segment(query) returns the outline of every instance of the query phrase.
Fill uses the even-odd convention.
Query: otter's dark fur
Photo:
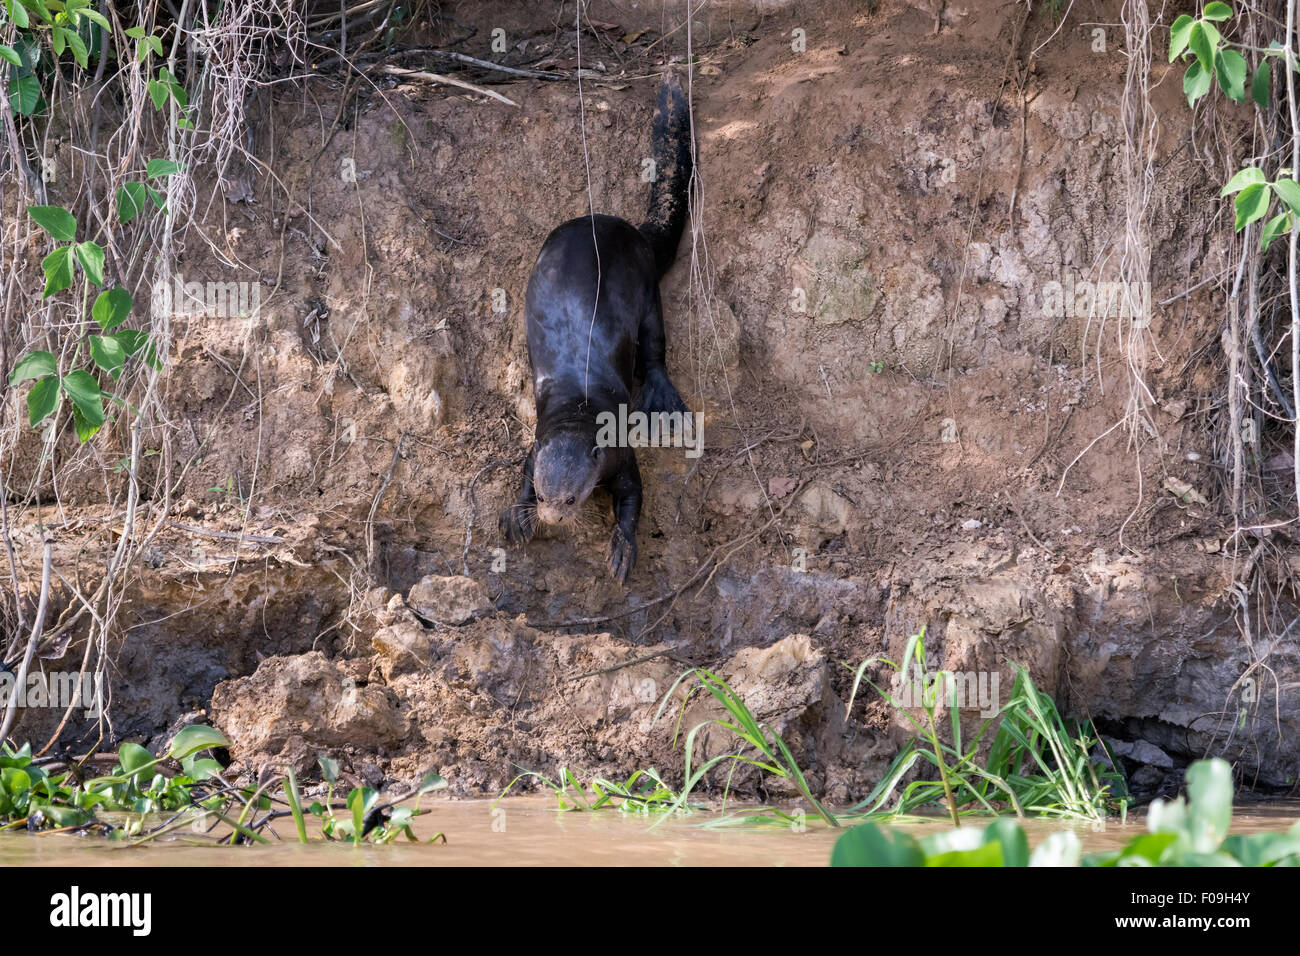
[[[620,218],[603,215],[581,217],[560,225],[546,238],[531,275],[526,296],[526,332],[537,414],[536,439],[524,465],[524,484],[516,502],[499,516],[500,533],[513,544],[531,539],[539,522],[572,524],[595,487],[604,487],[613,499],[615,523],[609,549],[609,568],[616,579],[625,582],[637,559],[636,535],[643,491],[632,447],[596,447],[597,416],[629,405],[636,380],[643,381],[640,409],[647,413],[686,411],[665,367],[666,344],[658,281],[673,263],[686,219],[692,166],[689,107],[679,81],[669,72],[660,87],[652,131],[652,147],[656,170],[647,221],[638,228]]]

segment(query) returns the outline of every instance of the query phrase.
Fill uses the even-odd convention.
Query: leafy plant
[[[1300,820],[1286,832],[1229,836],[1233,797],[1231,769],[1225,761],[1216,759],[1193,762],[1187,773],[1188,797],[1169,802],[1157,800],[1148,813],[1148,833],[1133,838],[1121,849],[1082,856],[1079,839],[1071,830],[1050,834],[1031,854],[1024,830],[1010,818],[1000,818],[982,829],[968,827],[932,834],[918,840],[904,830],[882,827],[871,821],[851,829],[838,839],[832,851],[831,866],[1102,866],[1253,866],[1300,865]]]
[[[895,759],[874,791],[851,812],[879,813],[905,775],[920,761],[933,767],[939,779],[917,779],[905,787],[889,815],[896,816],[942,801],[955,826],[961,827],[961,816],[971,813],[997,813],[1000,805],[1009,806],[1019,817],[1028,814],[1100,820],[1114,807],[1124,812],[1126,792],[1122,777],[1115,771],[1097,772],[1091,754],[1105,747],[1088,724],[1063,719],[1050,696],[1039,691],[1026,669],[1015,664],[1016,674],[1008,700],[968,741],[964,739],[956,697],[957,682],[949,670],[929,671],[924,653],[924,628],[907,642],[901,664],[880,657],[866,660],[856,668],[850,698],[850,707],[864,680],[912,726],[918,736]],[[914,715],[894,695],[864,677],[868,669],[875,664],[885,664],[907,682],[911,671],[918,684],[926,682],[932,688],[946,686],[951,742],[945,742],[939,732],[942,697],[934,691],[922,694],[920,717]],[[978,760],[982,741],[996,718],[998,722],[985,762]]]
[[[58,357],[51,351],[33,350],[19,358],[9,376],[11,388],[32,380],[27,396],[30,427],[36,427],[57,413],[65,396],[71,402],[74,427],[83,445],[101,429],[105,421],[105,398],[123,405],[124,401],[112,393],[103,391],[93,370],[98,369],[117,382],[130,359],[140,359],[156,369],[161,367],[146,331],[123,327],[133,307],[132,295],[120,285],[104,288],[96,297],[89,313],[99,332],[86,332],[74,346],[70,370],[60,373]],[[46,278],[43,297],[47,299],[70,288],[75,281],[74,268],[78,265],[84,276],[85,300],[91,286],[105,287],[103,247],[92,241],[76,242],[77,223],[69,211],[59,206],[28,206],[29,216],[59,245],[41,262]],[[89,357],[89,364],[76,368],[85,358]]]

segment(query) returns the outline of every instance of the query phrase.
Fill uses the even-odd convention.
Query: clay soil
[[[248,167],[209,175],[178,267],[188,280],[261,282],[261,311],[247,318],[187,317],[168,364],[167,400],[183,457],[210,435],[152,563],[134,573],[112,668],[112,735],[160,747],[176,725],[205,719],[229,735],[235,772],[292,762],[308,773],[323,751],[367,783],[402,782],[435,768],[460,792],[499,792],[521,769],[626,775],[646,765],[679,776],[683,757],[658,702],[689,665],[719,670],[796,750],[817,790],[838,803],[863,798],[909,734],[868,692],[847,707],[852,666],[875,655],[893,656],[924,625],[934,667],[999,673],[1004,690],[1019,662],[1069,715],[1096,719],[1144,795],[1175,788],[1188,761],[1215,752],[1236,760],[1246,782],[1273,791],[1293,784],[1300,708],[1268,679],[1253,702],[1237,680],[1263,658],[1282,688],[1298,679],[1294,639],[1251,644],[1237,627],[1222,477],[1207,411],[1218,399],[1221,290],[1214,282],[1160,305],[1223,270],[1224,221],[1210,201],[1221,173],[1197,156],[1179,71],[1156,57],[1150,98],[1160,122],[1150,220],[1152,318],[1144,373],[1152,428],[1124,424],[1132,383],[1114,319],[1053,314],[1044,304],[1050,282],[1115,279],[1125,216],[1121,111],[1126,59],[1116,3],[1079,2],[1062,28],[1037,11],[1025,22],[1021,56],[1040,46],[1031,71],[1019,72],[1008,55],[1023,5],[977,0],[934,8],[884,3],[716,4],[695,24],[692,93],[700,172],[689,231],[663,287],[672,377],[706,422],[704,456],[651,448],[638,456],[646,488],[638,566],[624,588],[605,569],[609,501],[595,501],[589,526],[506,550],[495,515],[513,496],[534,421],[521,309],[529,268],[548,230],[589,207],[639,221],[649,192],[641,177],[657,73],[686,47],[672,10],[592,2],[582,85],[527,79],[496,86],[517,109],[461,90],[391,79],[343,99],[342,76],[285,85],[250,105],[252,148],[279,181]],[[442,5],[479,33],[455,49],[488,58],[491,25],[508,24],[513,62],[574,60],[572,31],[548,4]],[[59,553],[94,574],[104,476],[85,471],[58,489],[69,519]],[[28,574],[40,566],[31,524],[16,530]],[[773,781],[745,780],[758,796],[782,796]],[[21,734],[43,739],[51,729],[31,716]],[[238,531],[272,539],[233,547]],[[693,699],[688,722],[710,713]]]

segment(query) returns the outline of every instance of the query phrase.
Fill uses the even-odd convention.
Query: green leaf
[[[100,293],[92,306],[92,317],[106,333],[110,331],[128,318],[134,303],[129,292],[120,285]]]
[[[140,773],[154,763],[155,759],[150,752],[138,744],[129,742],[121,745],[118,752],[118,761],[125,776],[133,777]]]
[[[97,285],[103,285],[104,250],[96,243],[88,241],[78,244],[75,248],[76,258],[89,278]]]
[[[1290,231],[1290,223],[1292,212],[1288,209],[1272,219],[1266,224],[1261,233],[1261,251],[1266,252],[1274,239]]]
[[[1267,179],[1263,171],[1255,167],[1248,167],[1241,170],[1232,177],[1220,193],[1221,197],[1238,192],[1250,185],[1266,183]]]
[[[78,369],[64,376],[61,381],[62,389],[72,400],[77,411],[79,411],[87,424],[98,428],[104,422],[103,395],[97,382],[91,374],[83,369]]]
[[[213,748],[227,748],[231,745],[220,732],[207,725],[192,725],[184,728],[175,735],[169,748],[168,755],[173,758],[180,759],[204,749]]]
[[[1006,867],[1028,867],[1030,853],[1027,835],[1023,829],[1010,818],[998,818],[984,830],[984,842],[998,842],[1001,846],[1002,865]]]
[[[88,19],[106,31],[111,31],[112,27],[108,20],[101,14],[96,11],[89,9],[78,11],[78,17]]]
[[[145,209],[148,191],[144,182],[130,181],[120,185],[116,193],[119,222],[125,224],[131,221]]]
[[[51,45],[56,58],[63,54],[65,47],[65,36],[66,32],[62,27],[55,26],[51,28]]]
[[[159,81],[150,79],[147,83],[147,89],[155,110],[160,110],[167,101],[168,93],[168,88]]]
[[[58,242],[70,242],[75,239],[76,225],[75,219],[69,211],[59,206],[27,206],[29,215],[48,233]]]
[[[11,82],[9,93],[11,102],[18,113],[25,116],[31,116],[36,110],[41,98],[41,91],[39,82],[35,76],[29,75],[16,78]]]
[[[146,34],[145,29],[141,26],[133,26],[125,30],[125,35],[129,38],[138,40],[143,38]]]
[[[1191,29],[1189,37],[1189,47],[1196,56],[1199,65],[1208,75],[1212,69],[1214,58],[1214,48],[1207,30],[1208,24],[1198,21]]]
[[[1215,52],[1216,72],[1220,86],[1226,95],[1235,102],[1244,102],[1246,98],[1245,84],[1248,68],[1245,60],[1240,53],[1230,49],[1222,49]]]
[[[22,67],[22,60],[18,53],[11,46],[0,44],[0,58],[15,66]]]
[[[16,364],[10,375],[9,382],[11,387],[19,384],[30,379],[38,379],[57,372],[57,364],[55,356],[47,351],[33,351],[22,357]]]
[[[428,772],[423,777],[417,792],[420,795],[447,788],[449,783],[438,774],[433,772]]]
[[[1186,776],[1189,802],[1188,817],[1194,833],[1199,837],[1197,850],[1201,852],[1213,852],[1227,836],[1231,823],[1233,799],[1233,787],[1231,767],[1225,760],[1216,758],[1208,760],[1198,760],[1189,766]]]
[[[1177,58],[1188,46],[1191,30],[1196,21],[1189,15],[1184,14],[1178,17],[1171,26],[1169,62],[1174,62]]]
[[[1229,19],[1232,15],[1232,8],[1226,3],[1216,0],[1206,5],[1202,13],[1202,17],[1207,20],[1218,21],[1223,21]]]
[[[92,438],[102,427],[102,422],[96,423],[89,420],[82,412],[80,407],[73,404],[73,424],[80,443],[84,444]]]
[[[1210,51],[1212,56],[1217,52],[1222,43],[1222,36],[1219,31],[1212,23],[1202,20],[1200,24],[1202,30],[1210,46]]]
[[[74,60],[85,70],[88,66],[88,51],[81,37],[74,31],[66,31],[67,43],[73,54]]]
[[[1282,199],[1293,212],[1300,214],[1300,184],[1293,180],[1284,178],[1278,180],[1272,184],[1273,191]]]
[[[70,287],[73,280],[73,270],[71,254],[73,246],[60,246],[42,260],[42,268],[47,280],[43,295],[45,299]]]
[[[911,835],[899,830],[884,829],[870,822],[849,829],[837,839],[832,851],[831,867],[917,867],[925,865],[925,858],[919,843]]]
[[[149,178],[155,178],[170,175],[181,171],[185,168],[182,164],[166,159],[153,159],[148,162],[146,168],[146,173]]]
[[[1251,87],[1251,94],[1254,101],[1262,108],[1267,108],[1269,99],[1269,91],[1271,75],[1271,67],[1266,57],[1261,62],[1254,76]]]
[[[59,395],[58,380],[56,376],[50,375],[36,383],[28,392],[27,401],[29,413],[29,423],[33,428],[53,412],[57,406]]]
[[[1203,68],[1199,62],[1194,62],[1188,68],[1184,77],[1183,89],[1190,106],[1194,106],[1196,101],[1208,93],[1212,83],[1211,73]]]
[[[5,0],[5,8],[9,15],[20,29],[26,28],[30,25],[30,21],[28,13],[18,0]]]
[[[1234,230],[1239,231],[1249,224],[1261,218],[1267,213],[1271,200],[1271,195],[1266,184],[1253,184],[1244,188],[1237,196],[1235,201],[1236,219]]]
[[[339,767],[337,761],[325,756],[319,756],[318,760],[323,776],[327,783],[334,784],[338,781]]]
[[[89,335],[89,342],[91,357],[96,365],[116,379],[125,364],[126,354],[122,344],[114,337],[107,337],[96,335]]]

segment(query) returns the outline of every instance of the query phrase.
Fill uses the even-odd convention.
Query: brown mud
[[[700,173],[693,223],[663,287],[672,379],[706,422],[703,458],[664,448],[639,455],[646,491],[637,568],[624,589],[604,569],[608,502],[580,532],[542,535],[523,550],[500,550],[494,516],[513,496],[533,422],[521,308],[528,269],[547,231],[589,208],[577,85],[523,80],[498,87],[519,109],[461,91],[395,80],[352,99],[330,139],[342,84],[325,76],[256,101],[252,147],[284,184],[235,170],[214,191],[179,265],[187,280],[261,282],[261,309],[251,317],[188,316],[168,365],[167,402],[186,458],[211,434],[151,565],[134,571],[111,668],[113,736],[160,747],[177,724],[207,719],[229,736],[236,771],[290,762],[307,772],[322,751],[372,785],[437,769],[459,793],[499,792],[523,767],[552,775],[562,766],[620,777],[645,766],[680,775],[671,713],[652,726],[660,699],[692,663],[722,673],[796,751],[816,792],[841,805],[865,797],[908,733],[869,693],[845,712],[854,665],[877,654],[895,657],[922,625],[934,667],[999,673],[1004,690],[1019,662],[1068,714],[1099,721],[1143,794],[1175,788],[1188,761],[1213,753],[1236,760],[1243,782],[1274,791],[1293,785],[1300,735],[1295,641],[1242,636],[1221,476],[1203,409],[1215,401],[1218,306],[1213,284],[1159,306],[1222,269],[1221,222],[1202,210],[1220,175],[1196,155],[1180,74],[1156,58],[1151,98],[1161,123],[1151,217],[1151,435],[1124,425],[1130,374],[1111,319],[1044,314],[1048,283],[1112,279],[1124,232],[1120,105],[1126,65],[1116,3],[1082,3],[1058,34],[1046,13],[1029,17],[1024,45],[1042,46],[1021,90],[1007,55],[1021,7],[978,0],[930,9],[886,3],[717,4],[697,23],[692,91]],[[591,19],[618,27],[584,39],[584,65],[609,74],[582,82],[594,208],[640,221],[649,191],[642,179],[658,60],[630,55],[663,33],[673,14],[592,2]],[[102,523],[103,475],[66,478],[57,554],[91,575],[114,531]],[[506,5],[472,4],[456,16],[484,27],[463,51],[483,57],[496,19],[564,63],[573,55],[571,26]],[[15,531],[28,574],[39,573],[39,538],[31,525]],[[44,741],[59,717],[27,712],[19,735]],[[82,652],[76,639],[45,667],[75,666]],[[1095,24],[1109,24],[1107,51],[1095,52]],[[680,56],[685,38],[675,31],[659,46]],[[806,30],[807,52],[791,51],[793,29]],[[685,726],[708,712],[693,700]]]

